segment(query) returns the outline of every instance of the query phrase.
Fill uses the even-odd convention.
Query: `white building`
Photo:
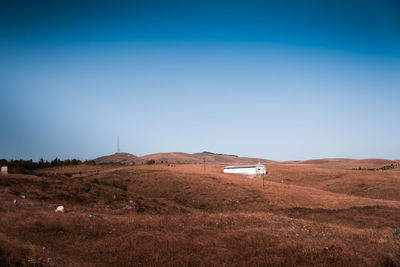
[[[262,164],[257,164],[253,165],[238,165],[228,166],[224,167],[224,173],[232,173],[250,175],[256,175],[265,174],[267,173],[266,166]]]
[[[8,167],[6,166],[2,166],[1,169],[1,173],[4,174],[8,174]]]

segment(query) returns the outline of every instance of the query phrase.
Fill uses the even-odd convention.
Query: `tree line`
[[[95,160],[88,160],[82,161],[78,159],[70,159],[60,160],[57,156],[54,160],[50,161],[45,160],[42,158],[36,162],[32,160],[12,160],[0,159],[0,166],[8,166],[8,171],[11,173],[29,173],[29,171],[40,169],[48,168],[52,167],[82,165],[80,164],[91,165],[96,165]]]

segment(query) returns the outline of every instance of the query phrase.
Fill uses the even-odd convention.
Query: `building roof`
[[[256,164],[252,165],[237,165],[227,166],[223,168],[226,169],[232,169],[245,168],[249,168],[264,167],[265,169],[265,165],[261,164]]]

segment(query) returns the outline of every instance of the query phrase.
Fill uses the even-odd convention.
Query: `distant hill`
[[[244,164],[248,164],[269,161],[264,159],[256,158],[239,157],[235,155],[220,154],[209,152],[196,153],[192,154],[180,152],[172,152],[168,153],[161,153],[151,154],[136,158],[135,160],[138,165],[149,160],[155,160],[156,163],[188,163],[192,164],[199,163],[197,164],[206,163],[221,163]]]
[[[139,157],[133,155],[128,153],[117,153],[110,155],[101,157],[94,159],[97,164],[110,164],[131,165],[133,162],[137,165],[145,164],[148,160],[153,160],[157,163],[172,163],[176,164],[182,163],[189,164],[214,163],[212,164],[219,163],[244,164],[249,164],[261,162],[270,162],[272,161],[259,158],[254,158],[240,157],[236,155],[231,155],[208,152],[194,153],[194,154],[179,152],[171,152],[167,153],[160,153],[150,154]]]
[[[156,163],[162,163],[160,162],[167,163],[200,163],[204,162],[200,159],[195,157],[191,154],[180,152],[171,152],[167,153],[160,153],[150,154],[140,157],[137,158],[136,161],[139,165],[141,162],[145,162],[144,163],[149,160],[155,160]]]
[[[132,164],[135,160],[137,158],[136,156],[129,153],[115,153],[115,154],[104,156],[95,159],[93,160],[98,164],[102,165],[103,164],[113,164],[128,165],[132,165]]]
[[[214,164],[222,163],[229,164],[254,164],[259,162],[264,163],[272,163],[276,161],[259,158],[250,158],[224,154],[208,152],[194,153],[193,154],[180,152],[169,152],[167,153],[158,153],[145,155],[140,157],[127,153],[117,153],[110,155],[104,156],[94,159],[95,163],[102,165],[106,164],[121,165],[140,165],[145,164],[148,160],[153,160],[157,163],[169,163],[178,164],[182,163],[187,164],[201,164],[205,163]],[[364,159],[360,160],[356,159],[336,158],[328,158],[324,159],[316,159],[300,161],[293,161],[279,162],[282,164],[312,165],[316,167],[329,168],[340,168],[344,169],[361,168],[377,168],[388,165],[395,164],[400,164],[400,161],[381,159]]]
[[[293,162],[286,162],[289,163],[304,164],[308,165],[312,165],[316,167],[325,167],[329,168],[331,167],[349,169],[361,167],[359,168],[377,168],[393,164],[399,164],[400,162],[395,160],[379,159],[359,159],[337,158],[327,158],[325,159],[316,159],[301,161]]]
[[[231,155],[221,154],[206,152],[201,152],[203,153],[198,153],[192,154],[194,157],[199,158],[206,161],[206,162],[217,163],[229,163],[244,164],[249,163],[249,164],[253,163],[264,162],[271,162],[271,160],[268,160],[260,158],[256,158],[240,157],[236,155]]]

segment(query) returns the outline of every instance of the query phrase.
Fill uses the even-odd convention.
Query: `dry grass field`
[[[362,161],[339,159],[297,162],[268,163],[269,174],[265,178],[264,188],[261,178],[249,178],[245,176],[222,173],[224,164],[160,164],[137,166],[83,166],[56,168],[37,171],[36,175],[0,174],[0,266],[24,265],[29,266],[235,266],[313,266],[400,266],[400,167],[382,171],[360,171],[351,169],[361,167],[376,167],[399,162],[374,160]],[[56,213],[55,208],[61,204],[65,207],[66,213]]]

